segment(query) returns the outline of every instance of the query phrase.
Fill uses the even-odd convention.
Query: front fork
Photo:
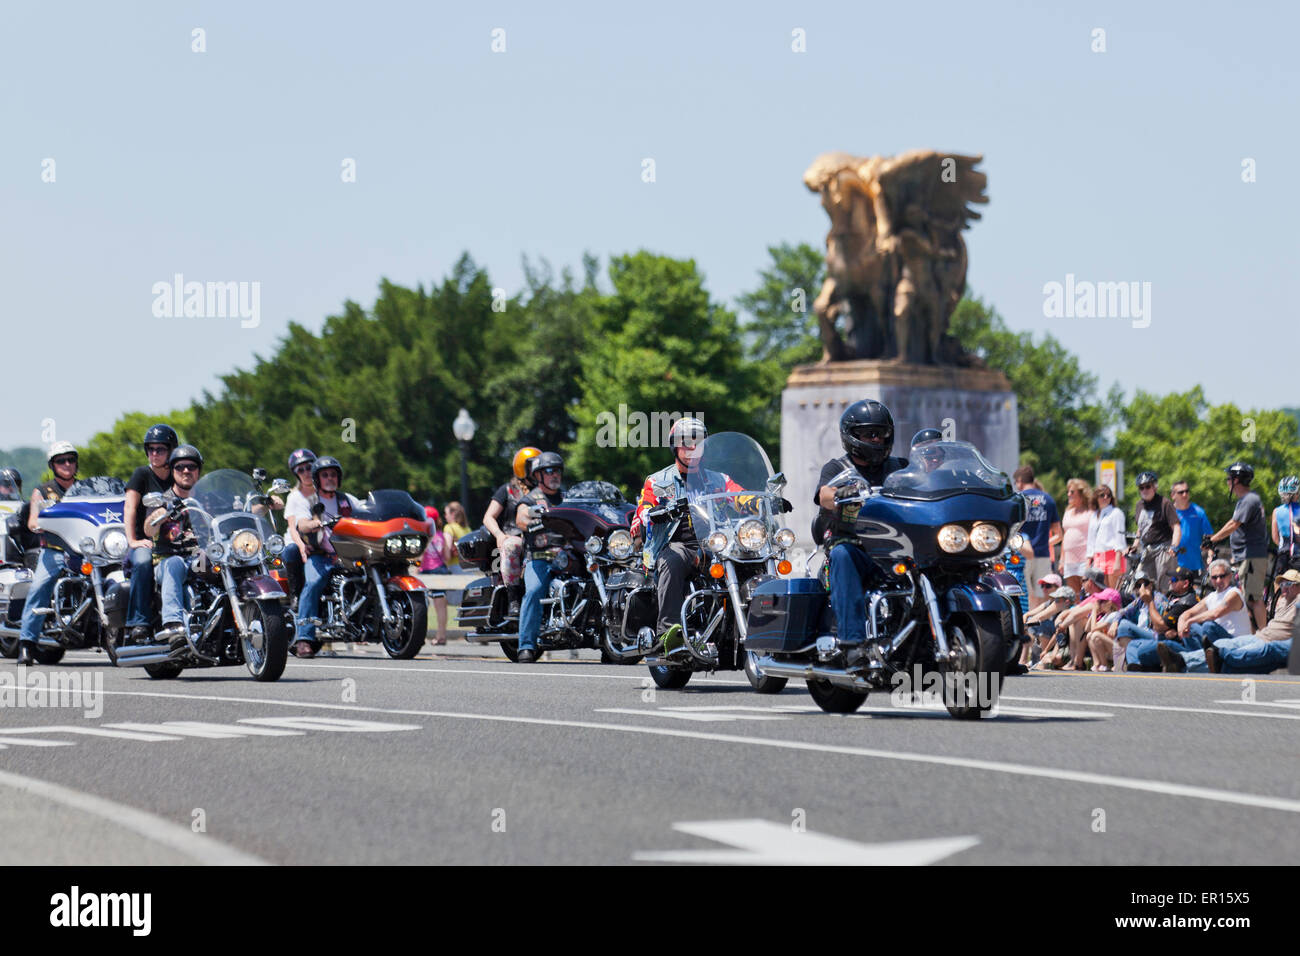
[[[376,566],[371,565],[369,569],[370,576],[376,592],[377,599],[385,625],[392,625],[395,620],[386,598],[385,589]]]

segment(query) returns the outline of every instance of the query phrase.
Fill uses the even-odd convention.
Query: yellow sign
[[[1116,502],[1123,500],[1123,461],[1116,459],[1095,460],[1095,477],[1094,486],[1107,485],[1114,491]]]

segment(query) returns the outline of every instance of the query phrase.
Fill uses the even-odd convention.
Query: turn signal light
[[[1022,561],[1022,557],[1018,554],[1012,554],[1008,561],[1012,564],[1020,564]]]
[[[781,560],[777,566],[778,573],[782,575],[786,575],[790,573],[792,569],[792,564],[787,560]]]
[[[1006,569],[1006,565],[1001,562],[995,562],[992,569],[996,572],[1004,572]]]
[[[719,563],[715,563],[710,566],[710,574],[712,578],[719,579],[725,576],[725,570],[723,565]]]
[[[893,565],[893,573],[900,576],[905,575],[908,571],[908,565],[902,561]]]
[[[82,574],[88,576],[92,573],[93,567],[90,562],[83,562],[80,569]]]

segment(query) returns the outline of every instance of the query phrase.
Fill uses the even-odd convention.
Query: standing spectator
[[[440,574],[449,574],[450,543],[446,534],[439,529],[440,515],[434,506],[426,506],[425,510],[431,525],[431,533],[420,566],[421,573]],[[437,624],[436,638],[431,642],[436,646],[447,645],[446,634],[448,613],[445,592],[430,590],[429,595],[435,609]]]
[[[1273,574],[1276,581],[1282,573],[1289,568],[1300,570],[1300,504],[1297,500],[1300,495],[1300,477],[1289,475],[1279,481],[1278,490],[1280,505],[1273,511],[1270,527],[1273,542],[1278,549]]]
[[[1264,511],[1260,496],[1249,488],[1254,478],[1253,467],[1239,460],[1226,470],[1229,489],[1238,499],[1232,518],[1210,538],[1213,543],[1228,537],[1230,542],[1231,556],[1248,610],[1257,630],[1264,626],[1265,618],[1263,597],[1267,562],[1267,538]]]
[[[466,513],[463,506],[457,501],[452,501],[446,505],[447,519],[442,532],[449,537],[449,548],[451,559],[447,564],[453,571],[460,570],[460,559],[458,550],[456,546],[459,539],[470,533],[467,523]]]
[[[1140,544],[1146,550],[1137,573],[1153,581],[1165,581],[1177,566],[1176,553],[1181,545],[1182,528],[1174,504],[1158,493],[1156,473],[1148,470],[1139,474],[1137,481],[1140,498],[1135,508],[1134,516],[1138,537],[1134,544],[1134,549]]]
[[[1191,501],[1189,486],[1185,479],[1172,483],[1171,494],[1180,521],[1182,536],[1177,561],[1178,567],[1198,574],[1205,568],[1201,552],[1201,543],[1204,538],[1212,534],[1214,530],[1203,508]]]
[[[1062,536],[1051,543],[1060,547],[1061,574],[1064,578],[1064,584],[1077,592],[1081,589],[1083,572],[1087,569],[1088,534],[1095,505],[1089,485],[1080,478],[1072,478],[1067,483],[1067,506],[1061,517]]]
[[[1102,483],[1094,493],[1086,550],[1089,568],[1104,574],[1107,587],[1116,588],[1125,570],[1124,554],[1126,547],[1124,514],[1115,506],[1113,490],[1107,485]]]
[[[1050,495],[1035,486],[1035,474],[1032,466],[1024,465],[1017,469],[1013,476],[1017,489],[1026,501],[1026,520],[1020,529],[1033,547],[1034,556],[1026,570],[1026,580],[1037,581],[1052,571],[1053,558],[1051,540],[1061,538],[1061,528],[1056,505]],[[1029,601],[1031,610],[1043,602],[1044,597],[1035,590],[1030,592]]]

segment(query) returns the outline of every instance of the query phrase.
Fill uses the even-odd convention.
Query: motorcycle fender
[[[940,604],[946,616],[957,613],[995,613],[1000,614],[1008,610],[1007,600],[1001,593],[982,585],[959,585],[948,590],[940,597]]]
[[[388,583],[390,587],[410,592],[422,591],[426,590],[424,583],[417,578],[409,575],[394,575],[389,579]]]
[[[286,596],[285,592],[278,581],[269,575],[259,575],[247,577],[242,581],[239,587],[241,597],[248,600],[271,599],[281,599]]]

